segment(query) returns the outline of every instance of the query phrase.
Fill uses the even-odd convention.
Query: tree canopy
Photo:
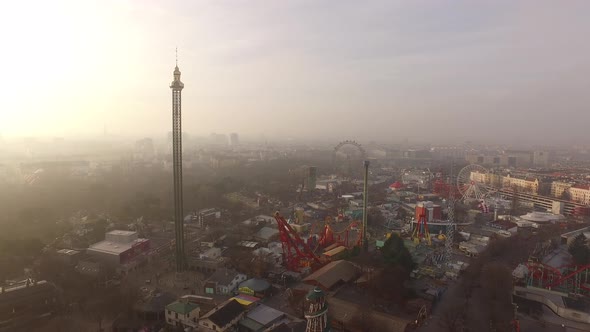
[[[390,238],[385,241],[384,245],[381,250],[382,252],[384,263],[389,266],[400,266],[404,268],[408,272],[413,270],[416,265],[409,251],[405,246],[403,241],[397,234],[393,233]]]
[[[579,235],[575,237],[573,241],[570,245],[568,249],[569,253],[571,254],[575,264],[581,265],[585,265],[590,263],[590,249],[587,245],[585,236],[583,234],[579,234]]]

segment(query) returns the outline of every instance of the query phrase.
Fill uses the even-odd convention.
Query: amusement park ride
[[[419,242],[424,241],[429,245],[431,245],[431,239],[430,234],[428,229],[428,225],[425,214],[421,214],[419,217],[418,221],[414,230],[413,229],[412,238],[416,244],[421,243]]]
[[[305,241],[286,219],[276,212],[274,217],[277,222],[279,231],[279,237],[282,244],[283,252],[283,260],[286,268],[297,272],[306,267],[316,267],[322,264],[321,260],[316,254],[320,248],[326,248],[335,245],[341,245],[347,247],[362,247],[362,223],[357,221],[353,221],[348,224],[341,230],[336,230],[331,224],[328,217],[321,231],[317,236],[319,238],[315,242],[310,239],[315,239],[316,234],[312,230],[307,242]],[[350,235],[355,232],[357,235]]]
[[[361,248],[363,245],[363,222],[357,221],[353,221],[349,223],[344,227],[335,227],[331,225],[331,219],[327,218],[320,232],[316,234],[311,230],[309,236],[305,236],[307,240],[303,239],[295,228],[300,229],[299,227],[294,227],[276,211],[274,217],[278,225],[280,240],[282,244],[283,256],[283,261],[286,268],[292,271],[299,271],[303,268],[312,267],[316,267],[322,263],[316,253],[320,247],[325,248],[333,246],[357,247]],[[341,155],[345,155],[350,167],[351,161],[351,156],[340,150],[343,148],[349,147],[356,150],[356,156],[361,160],[366,160],[366,152],[360,144],[354,141],[346,140],[338,144],[333,151],[332,160],[334,165],[341,163],[336,159]],[[296,218],[297,223],[301,223],[302,216]],[[365,161],[365,170],[368,170],[368,162]]]
[[[283,260],[286,268],[292,271],[299,271],[301,268],[310,266],[314,263],[320,264],[320,260],[298,234],[282,216],[277,211],[274,216],[274,217],[278,225],[280,240],[282,244],[283,256]]]
[[[479,165],[471,164],[461,169],[453,180],[454,174],[450,175],[449,181],[445,181],[441,179],[436,180],[433,185],[433,192],[448,199],[452,197],[456,200],[466,201],[466,202],[475,200],[479,201],[488,199],[494,192],[492,186],[487,184],[489,173],[487,169]]]
[[[347,247],[362,247],[363,243],[362,236],[362,223],[358,221],[352,221],[345,226],[342,230],[337,230],[330,223],[331,219],[329,217],[323,226],[314,251],[316,251],[321,247],[325,248],[335,244]],[[349,235],[355,231],[357,235]]]
[[[447,203],[447,229],[444,235],[439,237],[445,239],[445,249],[444,251],[445,261],[450,262],[452,255],[452,248],[455,229],[457,223],[454,215],[456,201],[462,201],[466,203],[479,202],[483,212],[488,212],[486,201],[491,195],[493,191],[491,187],[486,182],[489,177],[488,170],[479,165],[472,164],[461,169],[455,178],[453,169],[455,165],[451,165],[451,173],[446,181],[442,179],[435,180],[433,184],[433,192],[446,199]],[[412,239],[417,243],[424,243],[431,245],[427,216],[420,215],[412,234]]]
[[[486,183],[489,182],[489,172],[485,167],[475,164],[470,164],[461,169],[457,176],[457,187],[461,195],[461,199],[465,201],[477,200],[478,201],[484,200],[490,196],[492,192],[492,187]]]
[[[578,296],[590,296],[590,265],[567,265],[557,268],[538,262],[530,261],[525,264],[529,272],[524,279],[527,286],[542,288]]]
[[[334,147],[332,154],[332,163],[335,169],[336,169],[345,176],[351,176],[356,173],[355,165],[361,166],[361,161],[367,160],[367,154],[362,145],[352,140],[344,140]]]

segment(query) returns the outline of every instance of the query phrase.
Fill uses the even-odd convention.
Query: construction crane
[[[280,214],[278,211],[274,215],[275,220],[277,221],[280,239],[282,244],[283,256],[283,261],[287,269],[298,272],[302,267],[311,267],[312,263],[321,264],[319,259],[302,239],[298,234]]]

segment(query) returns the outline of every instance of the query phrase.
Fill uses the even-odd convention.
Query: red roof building
[[[404,185],[398,181],[395,182],[389,186],[390,189],[397,190],[404,188]]]

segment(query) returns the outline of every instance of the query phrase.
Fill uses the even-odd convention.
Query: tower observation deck
[[[307,321],[306,332],[330,332],[331,330],[328,318],[328,305],[326,299],[326,295],[318,286],[316,288],[310,291],[306,297],[305,302],[305,310],[304,315]]]
[[[175,249],[176,271],[183,272],[185,267],[184,242],[184,227],[183,204],[183,191],[182,168],[182,135],[181,112],[181,95],[184,85],[180,80],[181,73],[176,62],[176,65],[173,74],[174,79],[170,85],[172,92],[172,119],[173,153],[173,168],[174,190],[174,213],[175,235]]]

